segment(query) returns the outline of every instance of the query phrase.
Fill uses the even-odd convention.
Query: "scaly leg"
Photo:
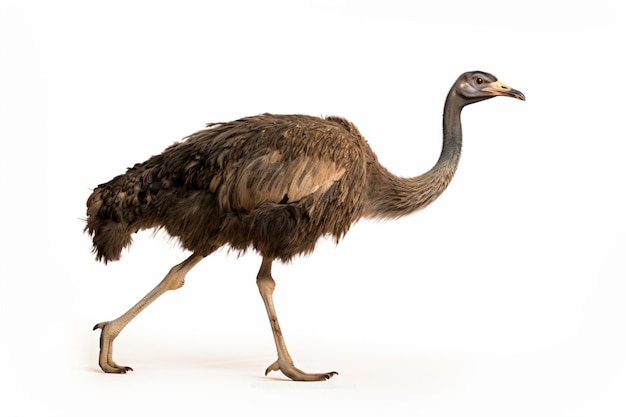
[[[95,325],[94,330],[101,328],[99,363],[102,370],[107,373],[125,373],[133,369],[129,367],[116,364],[112,358],[112,345],[114,340],[125,326],[136,316],[161,295],[169,290],[174,290],[183,286],[185,276],[204,256],[195,253],[181,263],[173,267],[166,276],[156,287],[125,313],[115,320],[99,323]]]
[[[271,275],[272,259],[263,258],[262,264],[257,277],[257,285],[264,302],[270,321],[279,359],[266,369],[265,376],[271,371],[276,371],[280,370],[284,375],[295,381],[321,381],[326,380],[337,374],[337,372],[331,372],[316,374],[310,374],[302,371],[295,367],[292,359],[287,349],[278,321],[275,309],[273,303],[273,299],[272,295],[275,287],[275,283]]]

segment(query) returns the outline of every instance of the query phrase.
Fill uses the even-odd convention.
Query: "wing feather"
[[[247,213],[267,203],[284,204],[306,200],[310,211],[319,206],[330,195],[329,191],[349,173],[359,171],[358,178],[364,177],[363,147],[365,142],[354,126],[340,118],[321,118],[298,115],[260,115],[221,125],[216,125],[190,136],[187,143],[195,148],[204,164],[190,166],[184,176],[198,187],[207,189],[216,195],[218,204],[226,212]],[[339,187],[345,193],[361,188]],[[332,198],[344,198],[336,195]]]
[[[300,201],[309,195],[315,199],[321,198],[330,187],[344,175],[346,169],[333,162],[312,157],[301,157],[297,159],[288,159],[283,156],[277,157],[278,152],[274,151],[270,154],[266,154],[249,161],[245,166],[239,169],[234,181],[225,180],[219,192],[218,200],[236,210],[243,210],[247,212],[266,203],[283,203]]]

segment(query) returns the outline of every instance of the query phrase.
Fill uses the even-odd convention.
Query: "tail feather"
[[[94,229],[89,231],[93,238],[93,251],[98,261],[103,261],[105,264],[110,261],[116,261],[120,259],[122,250],[126,247],[130,246],[132,242],[132,238],[128,229],[124,224],[112,221],[100,221],[98,226]]]
[[[96,259],[105,263],[112,261],[120,260],[122,250],[132,243],[131,233],[127,223],[118,219],[111,218],[105,214],[111,212],[110,208],[103,199],[101,188],[96,188],[87,201],[87,223],[84,230],[92,236],[93,245],[92,252],[96,255]]]

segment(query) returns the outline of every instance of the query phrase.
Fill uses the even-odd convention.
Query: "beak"
[[[525,101],[525,97],[524,94],[517,90],[513,89],[507,85],[498,81],[494,81],[484,88],[482,90],[490,93],[494,96],[504,96],[516,98]]]

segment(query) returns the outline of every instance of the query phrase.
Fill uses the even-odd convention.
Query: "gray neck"
[[[369,184],[368,189],[368,197],[363,216],[371,218],[397,218],[419,210],[431,203],[447,188],[456,170],[460,157],[462,145],[462,130],[460,117],[462,106],[456,103],[456,95],[452,90],[446,100],[443,117],[443,145],[439,159],[432,169],[425,173],[416,177],[406,178],[396,176],[380,165],[377,161],[368,167]]]
[[[460,157],[462,145],[462,136],[461,113],[462,107],[457,103],[456,94],[452,90],[448,96],[444,107],[443,120],[443,145],[439,160],[433,169],[448,167],[453,166],[455,170]]]

